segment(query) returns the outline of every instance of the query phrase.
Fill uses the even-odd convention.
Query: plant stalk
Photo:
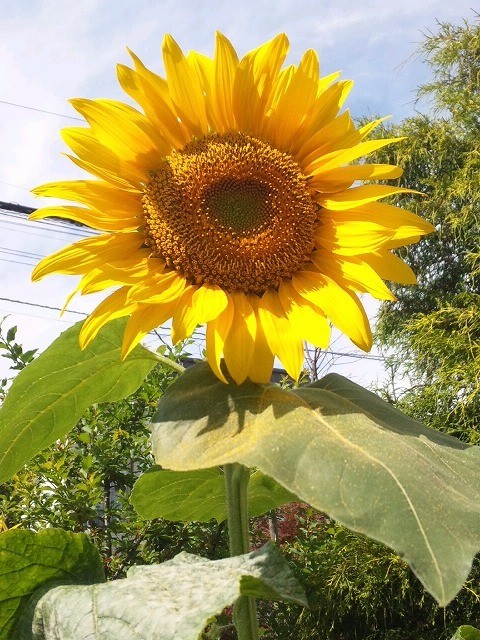
[[[224,466],[226,486],[230,556],[234,556],[249,553],[250,549],[249,538],[248,497],[247,491],[250,474],[247,468],[237,463],[232,463]],[[256,610],[255,598],[250,596],[240,596],[234,606],[234,622],[239,640],[258,640],[259,636],[258,620]]]
[[[154,353],[155,358],[161,363],[173,369],[181,374],[185,372],[185,367],[179,363],[170,358],[163,355],[159,353]]]

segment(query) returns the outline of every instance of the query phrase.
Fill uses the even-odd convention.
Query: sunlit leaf
[[[153,425],[153,448],[157,463],[172,470],[193,470],[235,462],[257,468],[303,500],[350,528],[363,533],[390,546],[406,560],[431,594],[444,606],[460,589],[470,570],[473,557],[480,548],[480,448],[468,446],[454,438],[425,427],[394,409],[371,393],[340,376],[330,375],[314,385],[290,390],[271,385],[244,384],[240,386],[220,382],[204,364],[188,370],[170,389],[160,403]]]
[[[161,517],[169,520],[187,522],[194,521],[207,522],[213,518],[220,522],[227,519],[225,483],[224,475],[219,468],[179,472],[153,468],[141,476],[135,485],[131,497],[132,504],[142,518],[149,519]],[[251,517],[261,515],[270,510],[297,499],[297,498],[272,479],[257,471],[252,474],[249,485],[249,513]]]
[[[76,534],[56,529],[46,529],[38,533],[19,529],[13,529],[0,534],[0,640],[18,640],[18,635],[14,628],[22,614],[26,612],[30,598],[39,589],[49,584],[67,583],[90,584],[104,581],[102,562],[97,550],[84,534]]]
[[[480,640],[480,630],[468,625],[464,625],[459,628],[451,639],[452,640]]]
[[[141,346],[137,347],[125,361],[121,362],[121,346],[126,319],[109,322],[87,349],[81,351],[77,338],[82,324],[78,323],[61,334],[44,352],[17,375],[0,410],[0,483],[8,479],[36,454],[72,429],[87,407],[95,403],[115,401],[126,397],[136,391],[157,362],[155,355]]]

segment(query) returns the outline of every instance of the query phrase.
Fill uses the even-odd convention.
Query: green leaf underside
[[[157,468],[153,468],[139,478],[132,491],[131,503],[142,518],[149,519],[160,517],[174,521],[189,522],[193,521],[206,522],[213,518],[220,522],[227,519],[225,481],[224,474],[217,468],[178,472]],[[268,476],[256,471],[251,476],[248,489],[249,513],[251,517],[259,516],[286,503],[297,500],[297,498]]]
[[[14,529],[0,534],[0,640],[18,640],[18,634],[14,629],[21,615],[25,613],[29,601],[33,593],[48,583],[65,583],[90,584],[104,581],[102,562],[97,550],[84,534],[76,534],[56,529],[46,529],[38,533],[19,529]]]
[[[459,628],[451,639],[452,640],[480,640],[480,630],[468,625],[464,625]]]
[[[480,547],[480,447],[470,447],[451,437],[427,428],[399,412],[370,392],[340,376],[330,375],[312,385],[291,390],[272,385],[226,385],[217,380],[206,365],[197,365],[186,372],[167,392],[161,401],[153,423],[152,440],[156,462],[165,468],[176,470],[208,468],[234,462],[257,468],[303,500],[350,528],[385,543],[405,559],[428,590],[441,605],[446,605],[460,589],[470,570],[473,557]]]
[[[12,477],[20,468],[40,451],[66,434],[76,423],[86,408],[95,403],[115,401],[126,397],[135,392],[156,363],[155,355],[141,346],[137,347],[123,363],[121,359],[121,348],[126,318],[109,322],[88,348],[82,351],[79,346],[78,337],[82,322],[78,323],[61,334],[41,355],[18,374],[0,410],[0,483]]]
[[[18,640],[88,640],[95,638],[112,640],[196,640],[212,617],[234,602],[241,595],[252,595],[276,600],[280,599],[306,605],[304,593],[279,552],[271,543],[248,555],[212,561],[183,552],[171,560],[159,565],[133,567],[126,578],[101,585],[56,587],[44,595],[38,602],[32,627],[37,633],[22,635]]]

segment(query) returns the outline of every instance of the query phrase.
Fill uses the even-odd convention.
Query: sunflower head
[[[304,341],[327,348],[333,323],[364,351],[371,347],[371,330],[358,294],[369,293],[380,299],[394,299],[383,279],[414,284],[416,276],[391,250],[419,239],[433,228],[418,216],[378,200],[406,189],[372,182],[401,176],[398,166],[352,162],[398,139],[368,140],[369,135],[381,119],[357,129],[348,114],[340,110],[353,83],[338,80],[339,73],[321,78],[316,53],[308,50],[297,66],[282,67],[289,45],[283,33],[240,59],[224,35],[217,34],[213,59],[191,51],[186,57],[170,35],[163,44],[166,79],[147,69],[132,52],[133,67],[118,65],[120,86],[139,104],[139,109],[110,100],[75,100],[71,102],[89,126],[64,130],[63,136],[73,153],[71,160],[94,179],[52,183],[34,189],[36,195],[51,196],[78,204],[42,208],[31,214],[33,219],[55,216],[76,220],[102,233],[76,243],[42,260],[33,271],[34,280],[55,272],[82,276],[75,291],[84,294],[115,288],[83,324],[80,339],[84,348],[108,320],[129,315],[124,338],[124,357],[151,330],[171,319],[174,343],[189,337],[198,325],[206,325],[206,354],[214,373],[225,382],[221,357],[234,381],[268,382],[276,356],[294,379],[302,369]]]

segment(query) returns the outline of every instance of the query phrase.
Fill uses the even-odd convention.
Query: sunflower
[[[81,206],[50,206],[33,212],[33,220],[53,216],[74,220],[103,233],[75,243],[42,260],[32,273],[35,281],[52,272],[83,276],[74,292],[85,294],[115,288],[83,323],[79,346],[85,348],[108,321],[129,315],[123,342],[123,357],[153,329],[171,319],[174,344],[189,337],[197,326],[206,324],[206,355],[213,372],[225,382],[220,358],[237,384],[248,378],[257,382],[268,382],[276,355],[293,378],[297,379],[303,366],[304,340],[322,349],[329,345],[331,322],[363,350],[370,350],[372,340],[370,325],[357,294],[366,292],[385,300],[395,299],[382,279],[415,284],[415,274],[390,250],[416,241],[433,227],[415,214],[378,200],[408,190],[395,186],[371,184],[372,180],[398,178],[402,172],[396,165],[350,163],[398,139],[367,140],[381,119],[356,129],[348,112],[339,113],[353,83],[338,80],[339,72],[321,78],[316,53],[309,49],[298,64],[282,68],[289,42],[283,33],[239,59],[227,37],[217,33],[213,59],[195,52],[185,55],[171,36],[164,37],[163,50],[166,79],[150,71],[132,52],[133,67],[118,65],[118,78],[123,90],[140,105],[141,111],[119,101],[78,99],[70,101],[89,126],[64,129],[62,136],[73,152],[71,160],[95,179],[54,182],[36,188],[33,193],[74,202]]]

